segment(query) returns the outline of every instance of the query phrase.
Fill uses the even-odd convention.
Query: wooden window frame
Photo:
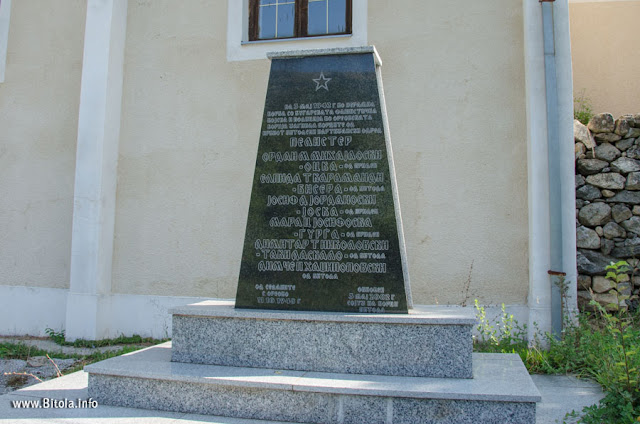
[[[316,35],[308,35],[308,6],[309,0],[295,0],[295,12],[294,33],[293,37],[281,38],[271,38],[259,39],[259,7],[260,0],[249,0],[249,41],[288,40],[298,38],[311,38],[336,35],[347,35],[352,34],[352,0],[346,0],[346,32]]]

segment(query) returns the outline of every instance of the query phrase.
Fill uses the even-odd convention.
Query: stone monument
[[[296,56],[273,55],[257,157],[235,307],[247,308],[374,313],[406,313],[410,304],[410,289],[391,147],[379,74],[379,59],[376,52],[369,48],[343,50],[298,52]]]
[[[271,55],[272,65],[258,151],[236,301],[210,301],[174,308],[172,342],[87,366],[90,396],[103,404],[285,422],[333,424],[358,423],[405,424],[452,423],[535,423],[536,402],[541,398],[517,354],[472,354],[473,312],[461,308],[412,306],[394,172],[379,71],[380,61],[374,47],[298,52]]]

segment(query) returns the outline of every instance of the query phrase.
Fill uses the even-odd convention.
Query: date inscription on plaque
[[[405,258],[395,190],[395,179],[381,102],[374,53],[361,53],[279,58],[272,58],[271,68],[254,176],[236,300],[236,308],[244,308],[371,313],[407,313],[408,303],[405,285]]]

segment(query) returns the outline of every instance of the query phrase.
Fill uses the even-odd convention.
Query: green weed
[[[616,423],[640,423],[640,322],[640,312],[631,312],[624,305],[629,299],[625,274],[628,270],[628,263],[621,261],[608,267],[607,278],[613,283],[618,299],[619,310],[612,312],[596,302],[591,301],[596,313],[580,313],[576,320],[566,320],[560,339],[548,333],[541,336],[537,330],[532,344],[527,341],[526,326],[522,326],[502,308],[502,314],[494,320],[487,319],[485,309],[475,302],[478,325],[478,336],[474,338],[474,351],[485,352],[518,353],[530,373],[561,374],[570,373],[597,381],[604,388],[605,396],[600,403],[568,415],[575,418],[581,416],[578,422],[587,424]],[[605,305],[612,309],[614,305]]]
[[[592,108],[590,99],[585,96],[585,90],[582,90],[578,95],[574,97],[574,118],[581,122],[582,124],[587,125],[590,120],[594,115]]]

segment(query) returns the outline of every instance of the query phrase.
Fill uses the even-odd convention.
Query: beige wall
[[[18,0],[12,2],[5,81],[0,87],[0,285],[7,285],[62,288],[68,287],[69,273],[76,136],[86,2],[82,0],[55,2],[32,0]]]
[[[476,297],[487,303],[526,303],[528,280],[527,163],[522,14],[521,2],[509,0],[493,0],[445,2],[414,1],[406,10],[384,0],[370,1],[369,41],[378,48],[383,59],[383,76],[392,137],[414,297],[417,303],[462,303],[465,298],[465,286],[472,267],[469,304]]]
[[[527,186],[522,23],[521,2],[510,0],[481,0],[458,2],[411,2],[411,7],[401,8],[385,0],[369,0],[368,38],[380,51],[395,156],[415,303],[462,303],[472,263],[470,297],[491,303],[525,303],[528,283],[527,248]],[[268,61],[226,62],[226,1],[129,1],[113,271],[113,290],[118,293],[234,297],[269,66]]]
[[[637,45],[639,35],[640,13],[640,1],[580,1],[570,2],[570,16],[574,87],[575,96],[583,94],[589,99],[595,113],[610,112],[616,117],[623,114],[640,112],[640,50]]]
[[[235,297],[236,286],[256,151],[269,68],[267,60],[228,63],[226,59],[226,1],[129,1],[117,199],[113,276],[113,291],[120,293],[224,297]]]

